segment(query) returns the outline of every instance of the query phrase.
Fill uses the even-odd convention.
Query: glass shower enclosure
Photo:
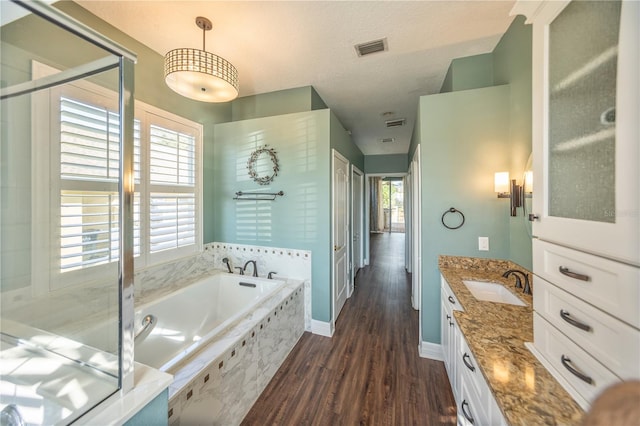
[[[0,120],[0,254],[0,413],[3,424],[69,424],[119,391],[126,392],[133,386],[133,228],[132,224],[133,168],[133,69],[135,55],[46,4],[33,1],[1,1],[0,6]]]

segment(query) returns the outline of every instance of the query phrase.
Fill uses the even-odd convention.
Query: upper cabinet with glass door
[[[640,175],[638,171],[640,167],[640,65],[639,50],[640,30],[640,1],[586,1],[576,0],[571,2],[541,2],[521,1],[514,8],[513,13],[526,15],[533,28],[533,136],[534,166],[533,235],[541,239],[635,265],[640,265]]]

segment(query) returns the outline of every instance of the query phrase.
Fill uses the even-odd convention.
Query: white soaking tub
[[[167,371],[197,349],[203,346],[223,330],[245,315],[285,284],[280,280],[275,280],[218,272],[168,295],[136,308],[135,317],[135,325],[136,333],[140,333],[145,325],[144,318],[150,315],[155,320],[148,335],[143,334],[135,341],[135,360],[163,371]]]

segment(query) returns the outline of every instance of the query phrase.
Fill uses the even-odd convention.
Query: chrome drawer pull
[[[446,315],[446,317],[450,326],[454,325],[453,324],[452,320],[451,322],[451,317],[450,315]]]
[[[571,360],[567,357],[565,355],[561,355],[561,361],[564,367],[577,377],[587,383],[591,385],[593,385],[593,379],[574,368],[571,364]]]
[[[466,360],[471,358],[470,357],[466,352],[464,353],[462,360],[463,358],[463,362],[472,372],[475,371],[475,367],[469,362]]]
[[[592,328],[588,325],[571,318],[570,313],[566,311],[561,309],[560,314],[561,318],[570,324],[582,330],[589,332]]]
[[[452,296],[448,296],[448,299],[450,303],[454,304],[456,303],[454,299],[453,300]]]
[[[466,411],[465,406],[467,406],[469,405],[465,399],[462,403],[461,405],[461,409],[464,416],[472,425],[474,424],[474,420],[472,416]]]
[[[579,280],[586,281],[590,281],[590,277],[587,275],[582,274],[570,271],[569,269],[563,266],[559,266],[559,272],[566,276]]]

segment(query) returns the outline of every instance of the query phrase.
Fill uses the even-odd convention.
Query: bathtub
[[[221,272],[217,272],[170,294],[136,308],[134,321],[136,332],[146,334],[143,330],[145,317],[151,316],[156,320],[147,336],[140,335],[135,345],[135,361],[163,371],[168,371],[199,348],[204,346],[222,331],[243,317],[284,285],[284,281],[252,277]]]

